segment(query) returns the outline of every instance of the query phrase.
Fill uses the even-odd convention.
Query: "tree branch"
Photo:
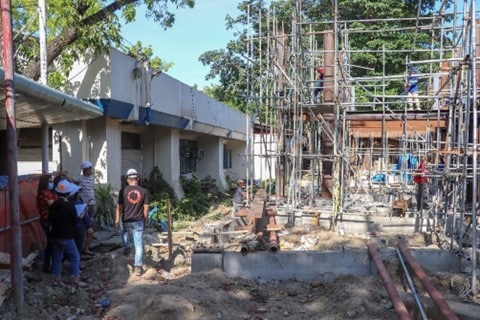
[[[113,14],[124,6],[139,1],[137,0],[118,0],[103,8],[99,11],[83,19],[77,26],[68,28],[64,30],[55,38],[48,43],[47,58],[47,65],[49,65],[60,55],[64,48],[78,40],[81,34],[79,30],[83,27],[95,25]],[[24,71],[25,76],[37,81],[40,76],[40,62],[38,56],[28,64]]]

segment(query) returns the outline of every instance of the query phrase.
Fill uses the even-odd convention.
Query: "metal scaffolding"
[[[270,7],[264,14],[255,15],[259,27],[254,35],[248,31],[247,47],[250,61],[256,61],[257,77],[251,70],[248,85],[250,92],[249,108],[264,107],[262,129],[258,132],[264,152],[255,155],[250,138],[247,152],[253,158],[261,158],[266,162],[269,177],[276,180],[275,190],[268,190],[278,206],[293,214],[298,209],[315,208],[318,198],[331,198],[333,202],[331,214],[333,224],[340,222],[348,211],[346,207],[354,194],[366,193],[392,200],[414,195],[415,186],[410,177],[415,176],[416,165],[408,166],[405,161],[396,163],[398,159],[431,157],[430,176],[435,191],[428,196],[432,208],[427,213],[433,220],[432,232],[437,232],[450,242],[450,248],[456,241],[459,248],[472,247],[472,292],[476,293],[476,272],[478,177],[478,120],[477,99],[480,76],[476,47],[480,45],[480,31],[476,19],[476,0],[464,1],[461,7],[457,1],[448,12],[444,1],[433,15],[393,19],[340,20],[336,1],[332,1],[331,19],[323,21],[304,21],[302,1],[296,0],[290,27],[277,20],[275,9]],[[376,50],[361,50],[351,47],[351,41],[356,36],[369,33],[376,35],[403,32],[414,32],[414,39],[431,39],[430,47],[413,42],[404,48],[383,48]],[[387,89],[406,83],[408,68],[423,70],[415,75],[427,87],[416,97],[422,110],[410,110],[415,103],[403,93],[393,94]],[[352,63],[359,54],[370,54],[381,57],[381,70],[373,70],[378,74],[370,76],[354,76],[356,69],[367,68]],[[405,73],[390,74],[386,67],[388,57],[393,54],[404,56]],[[318,101],[312,95],[316,71],[320,65],[324,70],[322,98]],[[423,53],[422,59],[415,59],[415,53]],[[375,27],[358,28],[359,23]],[[380,181],[371,180],[375,176],[382,177]],[[422,210],[413,214],[427,214]]]

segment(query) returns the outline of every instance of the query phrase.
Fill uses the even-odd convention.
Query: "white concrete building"
[[[171,184],[178,196],[183,194],[179,181],[181,175],[195,173],[200,180],[208,175],[217,180],[218,187],[228,189],[226,178],[245,178],[246,168],[245,149],[247,134],[247,116],[219,102],[163,73],[154,75],[135,59],[112,48],[109,55],[96,57],[87,65],[77,65],[71,74],[68,93],[81,99],[87,100],[103,109],[104,116],[91,120],[75,121],[54,125],[52,135],[52,159],[54,164],[59,165],[73,175],[79,173],[79,166],[82,160],[89,160],[94,164],[100,183],[109,183],[116,188],[121,187],[121,177],[128,168],[136,168],[142,176],[147,178],[152,169],[157,166],[165,179]]]

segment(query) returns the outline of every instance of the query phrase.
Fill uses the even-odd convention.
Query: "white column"
[[[158,167],[164,178],[172,187],[177,197],[180,198],[184,195],[180,182],[180,156],[179,152],[180,138],[179,130],[175,129],[157,126],[155,129],[155,149],[154,153],[155,165]]]

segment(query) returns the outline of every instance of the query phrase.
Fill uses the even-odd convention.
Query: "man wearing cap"
[[[75,229],[75,225],[78,221],[78,216],[74,204],[68,201],[68,196],[72,193],[78,192],[79,187],[65,179],[59,182],[55,188],[58,198],[49,208],[48,220],[51,225],[52,257],[52,273],[54,277],[53,284],[60,284],[61,280],[62,260],[64,253],[70,261],[71,276],[74,284],[81,286],[86,284],[80,280],[80,256],[74,240]]]
[[[245,194],[244,188],[245,182],[241,179],[240,178],[237,182],[237,187],[233,195],[233,202],[234,212],[244,207],[244,201],[246,197]]]
[[[93,238],[93,225],[95,217],[96,211],[96,205],[94,183],[94,172],[92,167],[92,163],[88,161],[83,161],[80,167],[82,171],[82,175],[76,176],[73,181],[80,186],[82,190],[81,193],[81,197],[85,204],[87,204],[87,209],[86,214],[90,216],[91,225],[87,226],[87,230],[84,248],[83,253],[89,255],[94,255],[90,248]]]
[[[148,191],[144,188],[138,185],[138,172],[134,169],[129,169],[126,173],[126,177],[127,185],[119,193],[117,204],[115,223],[115,231],[118,232],[121,218],[123,227],[122,234],[122,238],[125,248],[125,254],[129,254],[131,246],[131,239],[133,238],[134,247],[135,247],[134,270],[135,275],[140,276],[143,272],[143,232],[148,215],[149,205]]]

